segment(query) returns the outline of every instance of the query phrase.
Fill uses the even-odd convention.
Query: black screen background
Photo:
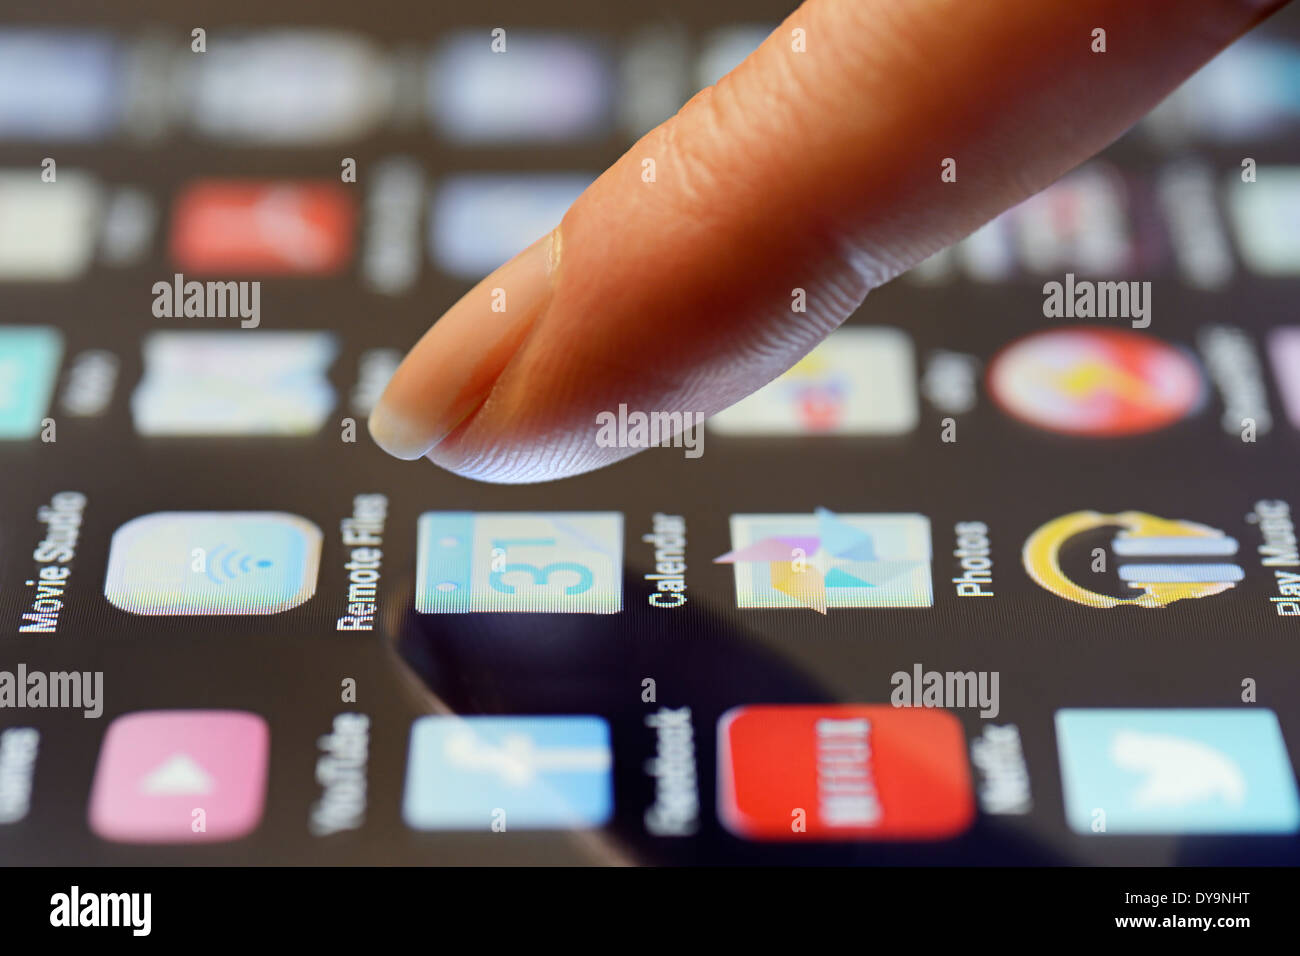
[[[174,272],[163,251],[169,197],[197,175],[337,177],[339,155],[356,156],[361,172],[387,155],[415,156],[431,179],[453,171],[602,169],[628,145],[625,138],[532,150],[452,147],[420,127],[334,148],[221,147],[177,130],[161,143],[0,143],[0,166],[38,166],[43,155],[151,193],[165,213],[151,261],[125,270],[95,266],[76,283],[0,285],[0,319],[7,324],[56,324],[65,334],[65,359],[91,347],[112,350],[123,363],[110,413],[90,422],[59,415],[59,441],[0,445],[0,659],[46,670],[104,670],[106,708],[100,721],[66,711],[0,712],[0,726],[38,726],[42,736],[29,817],[0,831],[0,860],[12,863],[478,863],[583,861],[953,863],[1297,863],[1295,837],[1078,837],[1065,826],[1052,714],[1059,707],[1239,707],[1242,678],[1257,679],[1259,704],[1278,712],[1293,766],[1300,766],[1300,622],[1276,618],[1267,600],[1273,585],[1253,555],[1259,532],[1243,520],[1258,499],[1300,500],[1300,441],[1269,382],[1275,429],[1250,445],[1221,430],[1219,396],[1181,425],[1135,439],[1070,439],[1020,425],[997,410],[982,387],[977,409],[958,418],[958,442],[939,441],[941,412],[923,402],[921,426],[903,439],[733,439],[709,433],[700,460],[658,448],[597,473],[531,487],[485,485],[384,455],[363,435],[355,445],[340,443],[336,426],[350,392],[363,348],[406,347],[467,287],[426,262],[416,290],[390,299],[365,289],[353,268],[338,278],[263,281],[262,330],[331,328],[344,347],[331,372],[341,405],[318,436],[301,439],[148,439],[133,432],[127,402],[140,374],[139,341],[149,330],[192,326],[150,315],[150,284]],[[1002,723],[1016,723],[1024,744],[1035,808],[1027,817],[981,817],[964,837],[937,844],[773,845],[746,842],[725,832],[715,817],[715,720],[738,703],[888,701],[890,674],[919,662],[935,670],[999,670]],[[469,713],[600,713],[612,723],[616,768],[614,825],[596,835],[415,833],[401,822],[400,805],[410,721],[437,708]],[[263,824],[246,840],[195,847],[113,845],[90,834],[84,815],[98,747],[112,717],[137,709],[248,708],[271,724],[270,787]],[[625,612],[610,617],[542,615],[415,616],[412,609],[416,518],[423,510],[613,510],[625,514]],[[285,510],[310,518],[326,533],[316,597],[275,617],[149,618],[118,611],[101,596],[110,535],[129,518],[161,510]],[[730,569],[710,562],[729,548],[729,513],[810,511],[818,505],[845,512],[919,512],[931,518],[936,601],[930,610],[738,611]],[[1046,520],[1084,507],[1108,512],[1135,509],[1216,526],[1241,541],[1246,580],[1226,594],[1157,611],[1078,608],[1036,587],[1020,568],[1019,547]],[[496,4],[485,10],[415,4],[383,17],[370,6],[327,2],[271,10],[252,3],[195,8],[78,4],[20,14],[22,22],[108,26],[128,34],[142,26],[346,25],[383,43],[431,46],[440,31],[492,21],[621,36],[647,21],[671,15],[693,38],[714,25],[779,19],[788,4],[715,2],[630,8],[573,0],[558,5]],[[1019,335],[1043,329],[1041,278],[925,287],[901,279],[872,294],[849,323],[894,325],[912,334],[921,361],[936,347],[987,357]],[[640,696],[642,677],[656,678],[659,704],[693,709],[703,813],[697,838],[648,838],[641,821],[654,784],[641,768],[655,746]],[[1154,274],[1154,335],[1191,345],[1204,325],[1227,322],[1256,334],[1296,321],[1296,280],[1255,279],[1243,267],[1221,292],[1189,290],[1172,271]],[[88,496],[68,604],[55,637],[18,636],[39,506],[64,489]],[[371,716],[368,813],[362,830],[321,839],[308,833],[318,739],[341,711]],[[387,494],[381,629],[369,635],[333,631],[348,587],[338,526],[359,493]],[[687,517],[688,605],[670,612],[645,606],[653,548],[639,541],[657,510]],[[958,600],[949,584],[953,525],[964,520],[989,524],[996,599]],[[1131,135],[1107,156],[1142,181],[1170,157]],[[1271,164],[1300,163],[1300,136],[1245,152]],[[1242,149],[1201,145],[1195,152],[1223,174],[1239,166]],[[358,703],[339,703],[340,680],[357,679]],[[968,710],[957,714],[973,739],[982,721]],[[1269,29],[1296,34],[1294,11]]]

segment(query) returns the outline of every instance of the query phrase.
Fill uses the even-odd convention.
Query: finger
[[[625,403],[630,409],[711,414],[742,398],[789,367],[850,314],[869,291],[1023,199],[1109,143],[1205,61],[1280,4],[1239,0],[979,0],[809,0],[720,84],[700,92],[674,118],[647,134],[576,200],[557,229],[479,284],[426,333],[398,369],[370,420],[374,440],[399,458],[423,457],[465,476],[500,482],[539,481],[592,470],[636,451],[597,444],[597,415]],[[955,159],[957,181],[941,181],[941,162]],[[1093,53],[1093,29],[1106,30],[1106,52]],[[791,311],[794,289],[805,290],[806,312]]]

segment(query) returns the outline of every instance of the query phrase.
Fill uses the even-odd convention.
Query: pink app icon
[[[89,820],[92,832],[107,840],[129,843],[175,843],[227,841],[245,836],[256,827],[263,813],[269,749],[269,731],[263,718],[250,712],[222,710],[141,711],[116,718],[108,729],[99,757],[90,802]]]
[[[1273,365],[1287,415],[1293,426],[1300,430],[1300,325],[1275,329],[1269,339]]]

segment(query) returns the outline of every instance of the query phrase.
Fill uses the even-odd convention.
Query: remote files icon
[[[138,517],[121,526],[113,535],[104,592],[110,603],[123,610],[142,615],[231,615],[279,613],[302,604],[315,593],[322,541],[320,529],[303,517],[281,512],[159,512]]]

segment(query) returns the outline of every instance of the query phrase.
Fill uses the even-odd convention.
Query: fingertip
[[[558,229],[539,240],[484,279],[436,321],[402,361],[370,415],[368,425],[372,437],[382,450],[404,461],[421,458],[456,429],[480,407],[530,329],[544,311],[550,299],[559,246]]]
[[[402,460],[414,460],[425,456],[436,443],[438,438],[430,439],[430,428],[420,420],[412,420],[399,409],[380,400],[372,411],[368,419],[368,429],[372,439],[387,454]]]

